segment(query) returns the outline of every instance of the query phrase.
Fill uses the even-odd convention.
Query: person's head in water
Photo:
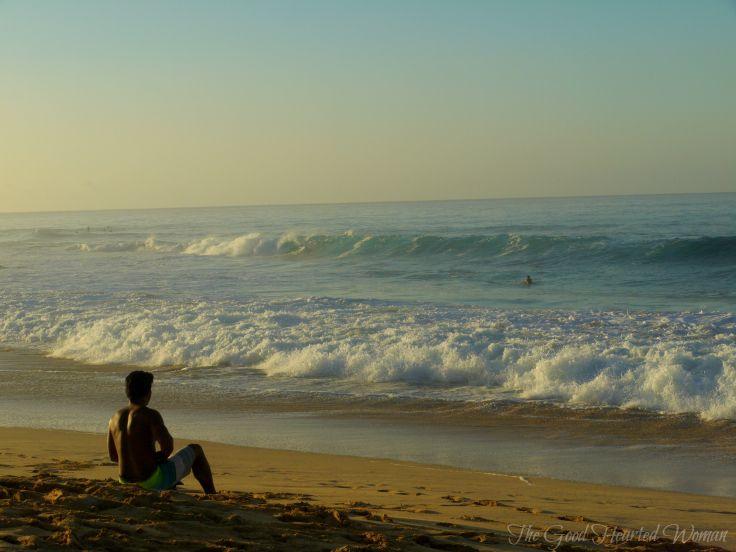
[[[526,285],[530,285],[534,282],[533,281],[530,275],[527,275],[525,279],[525,283]]]
[[[152,373],[144,371],[132,371],[126,378],[126,395],[131,403],[144,406],[150,401],[151,393],[151,389],[154,377]]]

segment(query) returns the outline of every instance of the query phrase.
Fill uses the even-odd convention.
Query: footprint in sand
[[[541,510],[537,508],[531,507],[522,506],[520,507],[516,507],[516,510],[522,512],[537,514],[541,513]]]
[[[585,522],[589,523],[593,521],[592,520],[580,515],[561,515],[563,516],[558,516],[557,519],[565,521],[577,522],[580,523]]]
[[[454,504],[464,504],[472,501],[468,498],[463,496],[453,495],[446,495],[441,497],[443,499],[453,503]]]
[[[481,499],[473,502],[473,505],[478,506],[501,507],[505,507],[507,505],[495,500],[489,499]]]
[[[480,516],[463,514],[465,515],[460,515],[458,519],[466,521],[477,522],[495,522],[495,520],[493,520]]]
[[[351,507],[370,508],[379,508],[381,507],[370,503],[369,503],[361,501],[351,501],[347,504]]]

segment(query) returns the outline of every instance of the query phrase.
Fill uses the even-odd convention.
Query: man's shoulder
[[[158,421],[162,419],[161,415],[157,410],[144,406],[133,408],[129,406],[125,406],[116,411],[110,419],[110,423],[113,424],[122,418],[139,419],[144,419],[152,421]]]
[[[128,414],[128,407],[124,407],[119,409],[111,416],[109,423],[113,424],[122,417]]]
[[[142,406],[135,410],[135,416],[137,417],[146,419],[147,421],[156,422],[161,422],[162,418],[161,414],[157,410],[150,408],[146,406]]]

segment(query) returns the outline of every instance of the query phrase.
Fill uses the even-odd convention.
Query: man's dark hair
[[[126,394],[129,400],[134,403],[139,403],[150,393],[152,384],[154,377],[152,373],[144,371],[132,371],[126,378]]]

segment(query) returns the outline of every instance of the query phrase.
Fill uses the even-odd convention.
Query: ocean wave
[[[145,240],[140,241],[116,242],[108,242],[96,244],[82,243],[70,247],[69,249],[87,252],[123,252],[144,251],[167,252],[177,252],[181,250],[181,246],[177,244],[167,244],[159,242],[153,237],[150,237]]]
[[[220,239],[213,237],[209,237],[196,241],[192,242],[182,249],[183,254],[206,256],[231,256],[235,257],[260,255],[267,254],[273,254],[278,252],[278,241],[265,239],[260,233],[251,233],[246,235],[240,236],[230,239]]]
[[[330,381],[351,382],[357,394],[365,383],[398,382],[410,388],[445,386],[448,399],[459,386],[499,389],[523,399],[548,400],[570,405],[596,405],[643,408],[673,413],[696,412],[706,419],[736,418],[736,316],[728,314],[584,312],[568,311],[512,311],[473,307],[447,307],[329,299],[229,302],[204,300],[182,303],[160,300],[143,295],[124,295],[105,302],[60,294],[49,299],[1,297],[0,341],[44,347],[52,355],[93,363],[120,363],[144,366],[179,365],[197,371],[213,366],[257,368],[270,378],[323,378],[327,387]]]
[[[300,234],[291,232],[272,237],[256,232],[227,237],[209,236],[182,244],[160,244],[153,236],[143,241],[89,243],[76,244],[75,248],[81,251],[94,252],[153,251],[201,256],[245,257],[270,256],[346,258],[351,257],[389,257],[393,258],[432,257],[462,258],[474,260],[568,262],[577,258],[652,263],[670,263],[698,261],[736,263],[736,236],[679,238],[639,241],[601,236],[563,236],[511,234],[447,236],[427,235],[383,235],[350,231],[337,234]]]
[[[678,261],[703,260],[716,261],[721,260],[736,261],[736,236],[720,236],[712,237],[704,236],[695,238],[676,238],[651,242],[647,254],[650,258],[665,261]]]

